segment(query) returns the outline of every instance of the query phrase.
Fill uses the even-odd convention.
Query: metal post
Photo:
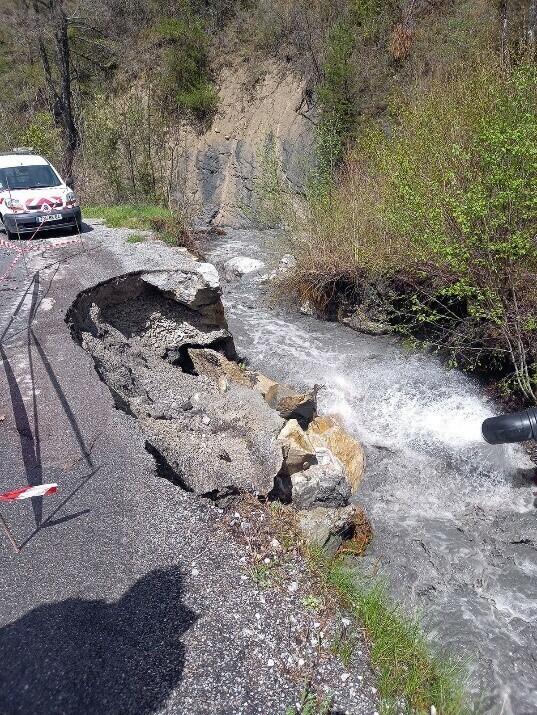
[[[20,553],[20,549],[17,544],[13,535],[9,527],[1,513],[0,514],[0,523],[4,530],[14,550],[17,554]]]

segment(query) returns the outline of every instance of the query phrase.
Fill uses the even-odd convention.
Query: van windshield
[[[61,185],[61,181],[49,165],[29,165],[27,166],[21,166],[5,168],[0,168],[0,190],[34,189],[39,188],[56,187]]]

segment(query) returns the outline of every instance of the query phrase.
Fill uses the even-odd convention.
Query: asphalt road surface
[[[221,531],[221,511],[158,477],[134,419],[115,409],[108,388],[98,380],[91,358],[71,338],[64,314],[80,290],[138,266],[180,265],[186,258],[161,244],[126,244],[127,230],[110,230],[96,223],[76,242],[56,248],[62,237],[56,235],[38,243],[5,275],[17,254],[10,249],[0,248],[0,480],[0,492],[23,486],[58,482],[59,494],[0,506],[22,551],[16,554],[0,530],[0,714],[139,715],[150,713],[233,715],[277,715],[295,703],[307,677],[321,678],[330,692],[337,694],[338,712],[373,715],[377,706],[365,654],[357,658],[349,677],[341,678],[342,664],[310,645],[317,617],[300,606],[299,597],[277,589],[260,590],[249,578],[242,549]]]

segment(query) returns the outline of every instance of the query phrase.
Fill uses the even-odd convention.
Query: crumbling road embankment
[[[318,615],[301,603],[301,573],[286,574],[293,586],[262,590],[251,576],[251,553],[225,531],[221,509],[159,477],[155,461],[146,449],[148,434],[141,423],[115,405],[110,386],[97,377],[95,358],[74,339],[64,317],[78,298],[94,286],[120,280],[123,275],[157,271],[183,273],[201,282],[211,280],[210,269],[159,243],[126,244],[128,232],[95,225],[82,250],[42,248],[29,256],[28,269],[15,277],[20,309],[2,339],[3,370],[0,379],[0,402],[5,419],[0,423],[0,489],[56,481],[60,486],[59,496],[11,507],[7,514],[23,552],[18,556],[2,548],[2,625],[0,632],[2,712],[95,713],[281,713],[294,702],[307,677],[333,691],[338,707],[353,713],[374,713],[374,696],[365,683],[370,676],[367,664],[358,655],[349,677],[341,678],[343,668],[321,636]],[[128,316],[118,305],[104,309],[107,325],[142,325],[142,314]],[[94,336],[105,350],[115,351],[106,335]],[[147,416],[150,423],[167,424],[165,413]],[[169,356],[162,363],[190,378]],[[147,381],[160,377],[147,369]],[[246,518],[238,513],[238,529]],[[230,463],[216,455],[223,468]]]

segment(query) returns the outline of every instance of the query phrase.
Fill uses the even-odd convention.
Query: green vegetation
[[[88,218],[98,218],[103,219],[108,226],[113,228],[122,227],[136,229],[151,230],[154,226],[155,220],[164,219],[171,219],[173,215],[171,211],[162,207],[153,205],[130,205],[126,204],[117,206],[84,206],[84,215]]]
[[[330,715],[331,705],[331,698],[327,697],[319,698],[315,693],[311,691],[309,686],[306,686],[302,694],[298,705],[298,709],[294,706],[289,707],[286,711],[285,715]]]
[[[321,107],[321,115],[317,133],[317,162],[316,185],[324,185],[331,181],[344,156],[346,144],[350,139],[356,126],[356,103],[352,90],[353,65],[351,61],[356,41],[356,28],[348,21],[340,20],[331,28],[328,38],[323,73],[323,79],[318,89],[318,96]]]
[[[487,62],[450,79],[433,81],[424,89],[396,103],[397,119],[388,135],[376,122],[365,128],[328,196],[311,197],[301,239],[295,287],[302,296],[327,309],[342,289],[357,303],[362,302],[365,286],[383,286],[378,297],[392,323],[404,334],[412,335],[427,347],[444,352],[454,365],[499,376],[503,389],[535,403],[537,378],[537,350],[535,344],[537,293],[534,288],[537,271],[537,205],[534,188],[537,181],[537,73],[534,65],[522,64],[509,69]]]
[[[312,612],[316,612],[320,611],[323,607],[323,601],[317,596],[311,594],[301,598],[301,603],[305,609]]]
[[[215,112],[217,101],[217,94],[210,80],[208,53],[208,38],[202,21],[194,13],[189,5],[185,3],[181,17],[159,19],[152,30],[157,43],[164,45],[162,52],[162,71],[159,76],[160,90],[164,98],[171,97],[178,107],[190,112],[200,120],[207,120]]]
[[[271,564],[259,563],[251,567],[250,571],[250,575],[253,581],[261,588],[265,588],[274,584],[274,582],[279,580],[279,576],[276,564],[272,563]]]
[[[433,705],[439,715],[474,715],[477,711],[470,701],[466,691],[465,666],[449,658],[440,644],[436,645],[427,639],[417,618],[406,614],[390,597],[387,585],[376,576],[367,576],[360,572],[360,559],[341,554],[331,558],[320,549],[305,545],[297,526],[295,513],[288,507],[274,502],[267,509],[270,534],[274,534],[286,552],[296,553],[298,544],[310,572],[309,594],[301,600],[302,606],[330,618],[334,616],[335,607],[349,616],[351,623],[339,632],[330,647],[331,652],[342,660],[346,666],[351,664],[354,646],[365,635],[377,681],[381,715],[430,715]],[[330,702],[318,698],[308,685],[304,690],[299,712],[330,712]],[[282,570],[285,570],[285,555],[282,559]],[[303,710],[306,702],[312,710]]]
[[[349,666],[351,662],[355,647],[355,643],[356,639],[353,635],[349,635],[342,630],[335,638],[331,646],[331,651],[335,656],[339,658],[345,667]]]
[[[309,557],[310,567],[315,575],[344,608],[349,610],[363,627],[370,642],[371,659],[377,675],[383,715],[394,715],[401,712],[418,715],[429,715],[432,704],[441,715],[469,715],[473,710],[466,700],[463,673],[461,666],[438,655],[424,635],[417,621],[406,616],[392,601],[381,582],[358,577],[355,565],[352,571],[341,558],[327,559],[322,553],[312,550]]]
[[[189,230],[185,217],[179,212],[168,209],[161,206],[148,204],[124,204],[111,206],[105,205],[84,207],[84,215],[88,218],[102,218],[108,226],[114,228],[121,227],[154,231],[158,239],[170,246],[185,248],[194,255],[201,257],[200,245],[193,233]],[[129,238],[128,242],[135,243],[143,241],[146,237],[135,234]]]

